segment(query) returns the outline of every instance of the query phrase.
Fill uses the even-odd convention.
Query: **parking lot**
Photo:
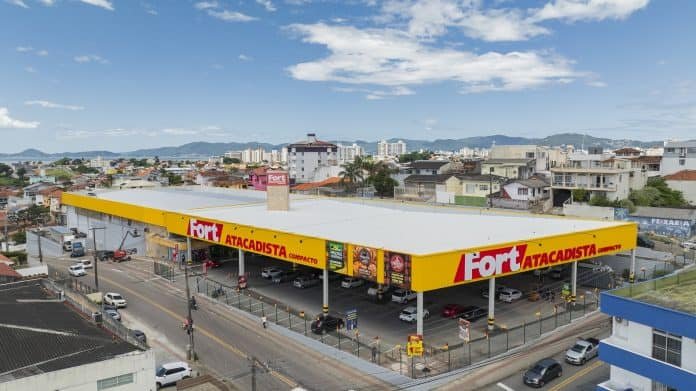
[[[362,336],[379,337],[383,346],[404,345],[408,335],[416,333],[416,325],[399,320],[399,313],[409,305],[415,305],[415,299],[407,305],[389,301],[380,304],[367,294],[368,287],[375,285],[367,281],[361,286],[349,289],[341,287],[341,278],[330,278],[329,293],[329,305],[330,313],[341,316],[350,310],[358,310],[358,327]],[[458,286],[424,293],[424,307],[431,314],[424,322],[424,337],[432,347],[460,343],[457,318],[444,318],[441,314],[445,304],[475,305],[487,309],[488,301],[480,292],[488,289],[488,282]],[[530,272],[496,280],[497,284],[518,289],[523,292],[523,298],[508,304],[497,300],[495,315],[497,325],[507,328],[533,322],[541,315],[548,316],[554,314],[554,305],[562,303],[560,292],[563,282],[570,278],[570,268],[566,267],[560,279],[544,278],[543,286],[548,287],[556,293],[554,302],[545,300],[529,301],[526,294],[539,286],[541,278]],[[261,277],[261,268],[273,266],[291,270],[291,264],[259,255],[247,254],[245,258],[245,270],[248,277],[249,289],[258,295],[266,297],[312,316],[320,314],[322,303],[322,288],[320,284],[302,289],[294,287],[292,282],[275,283]],[[235,260],[223,263],[219,268],[209,270],[209,278],[230,285],[236,284],[237,264]],[[472,322],[470,339],[476,339],[485,335],[486,316]],[[578,284],[579,303],[595,301],[593,289],[585,288]],[[578,281],[593,279],[598,277],[591,272],[579,270]],[[300,273],[307,272],[320,273],[320,270],[297,268]]]

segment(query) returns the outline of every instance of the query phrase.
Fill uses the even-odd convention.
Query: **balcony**
[[[617,186],[614,184],[592,184],[571,182],[554,181],[552,184],[552,188],[565,189],[585,189],[591,191],[600,191],[613,192],[617,191]]]

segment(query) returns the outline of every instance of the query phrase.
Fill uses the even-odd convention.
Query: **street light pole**
[[[494,167],[490,167],[489,176],[489,207],[492,208],[493,206],[492,192],[493,176]]]
[[[88,229],[92,231],[93,243],[93,259],[94,259],[93,263],[95,284],[95,288],[97,292],[99,292],[98,273],[98,260],[97,253],[96,234],[96,230],[105,230],[107,227],[91,227]]]
[[[188,323],[189,331],[188,329],[189,339],[189,348],[187,352],[187,355],[190,359],[195,361],[196,357],[194,346],[194,332],[192,314],[190,289],[189,285],[188,272],[188,266],[185,261],[184,265],[185,279],[185,286],[186,298]],[[191,243],[191,238],[187,236],[187,261],[192,260]]]
[[[43,257],[41,243],[41,230],[40,228],[35,232],[37,232],[38,248],[39,255],[39,259],[40,263],[43,263]]]

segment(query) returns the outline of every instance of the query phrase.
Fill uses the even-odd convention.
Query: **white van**
[[[191,368],[186,362],[172,362],[163,364],[156,370],[156,375],[155,377],[157,389],[167,385],[174,384],[180,380],[191,377]]]
[[[86,274],[84,267],[82,263],[76,263],[78,264],[74,264],[69,267],[69,274],[73,276],[78,277],[85,276]]]

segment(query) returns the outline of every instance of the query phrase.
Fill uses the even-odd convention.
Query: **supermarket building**
[[[270,210],[266,192],[194,187],[174,187],[153,189],[106,190],[89,193],[64,193],[62,201],[67,207],[67,227],[76,227],[90,236],[95,235],[98,249],[116,249],[124,239],[124,248],[134,248],[150,257],[170,262],[198,249],[214,245],[238,252],[239,273],[244,274],[244,253],[250,252],[321,270],[324,274],[322,295],[323,311],[329,312],[328,271],[417,292],[416,309],[422,314],[424,292],[485,280],[489,281],[489,327],[495,323],[494,303],[495,278],[563,264],[572,264],[572,300],[576,293],[577,261],[627,251],[632,253],[631,276],[635,275],[635,252],[637,229],[636,223],[570,219],[526,214],[504,214],[493,211],[379,201],[345,200],[288,195],[289,210]],[[423,334],[422,316],[417,316],[417,333]],[[126,235],[136,229],[144,235]]]

